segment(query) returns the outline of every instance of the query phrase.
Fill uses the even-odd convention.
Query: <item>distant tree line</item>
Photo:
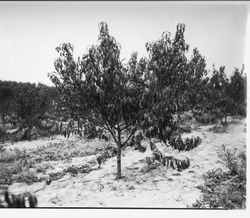
[[[58,102],[58,95],[55,87],[51,87],[44,85],[40,83],[36,84],[16,82],[12,81],[0,81],[0,108],[1,122],[4,127],[6,123],[10,123],[14,126],[19,127],[19,131],[25,128],[31,129],[33,127],[38,125],[41,121],[49,118],[53,118],[56,102]]]

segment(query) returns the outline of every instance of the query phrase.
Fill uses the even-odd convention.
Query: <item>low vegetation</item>
[[[46,180],[47,177],[38,177],[37,174],[41,174],[46,175],[48,170],[53,168],[53,163],[60,161],[64,161],[71,162],[72,158],[81,157],[87,157],[93,155],[99,154],[100,157],[104,157],[106,158],[101,158],[101,162],[106,161],[103,159],[113,157],[115,153],[112,152],[113,147],[111,145],[110,147],[104,146],[102,141],[94,140],[91,142],[86,142],[80,139],[77,144],[73,141],[66,141],[60,142],[50,143],[46,146],[40,146],[40,147],[28,150],[21,150],[17,148],[13,149],[5,149],[2,145],[0,148],[0,185],[9,185],[15,182],[24,182],[30,184],[34,182]],[[76,174],[79,172],[83,173],[90,172],[92,169],[89,167],[98,163],[98,157],[94,163],[83,163],[78,166],[69,166],[59,172],[53,173],[48,173],[52,180],[56,180],[63,177],[67,173]],[[105,157],[106,152],[108,154]]]
[[[242,209],[246,208],[246,154],[241,152],[240,154],[236,155],[235,151],[229,150],[223,144],[222,147],[218,152],[220,158],[229,171],[223,172],[220,168],[209,171],[203,176],[204,180],[204,185],[199,187],[203,194],[201,200],[197,200],[193,207],[198,208],[212,208],[235,209]]]

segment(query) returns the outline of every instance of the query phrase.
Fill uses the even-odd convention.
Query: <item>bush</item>
[[[236,152],[229,150],[223,145],[221,149],[218,152],[219,156],[228,169],[228,171],[224,172],[220,169],[212,170],[203,175],[203,178],[205,182],[200,188],[203,193],[201,200],[192,205],[193,207],[200,208],[213,208],[236,209],[242,209],[246,208],[246,155],[242,152],[238,155],[236,155]]]

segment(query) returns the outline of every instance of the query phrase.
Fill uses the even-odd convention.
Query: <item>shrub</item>
[[[236,155],[236,151],[227,150],[224,144],[218,152],[219,156],[228,169],[228,171],[224,172],[220,169],[212,170],[203,175],[204,183],[200,188],[203,194],[201,199],[191,206],[198,208],[213,208],[236,209],[241,209],[246,208],[246,155],[242,152],[238,155]]]

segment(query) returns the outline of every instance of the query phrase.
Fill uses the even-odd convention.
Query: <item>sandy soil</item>
[[[156,143],[159,149],[168,155],[185,156],[191,159],[191,167],[180,172],[160,166],[156,169],[147,172],[147,167],[145,161],[146,156],[151,156],[151,154],[148,143],[144,141],[144,146],[147,146],[147,150],[144,154],[133,150],[133,148],[127,148],[122,155],[122,173],[124,177],[122,180],[115,180],[116,168],[116,157],[110,159],[102,165],[101,169],[95,170],[85,174],[79,174],[74,177],[68,174],[59,180],[53,182],[42,190],[36,192],[39,201],[38,206],[43,207],[140,207],[185,208],[192,205],[201,195],[200,190],[196,187],[203,183],[202,174],[214,168],[219,168],[226,169],[218,157],[217,151],[223,143],[229,148],[237,148],[237,151],[245,151],[246,137],[246,120],[235,120],[230,122],[226,130],[221,133],[214,133],[209,130],[212,126],[203,126],[198,128],[191,133],[183,136],[199,135],[202,139],[202,143],[194,149],[188,152],[179,152],[160,143]],[[9,187],[10,191],[17,193],[25,191],[29,191],[34,192],[44,186],[44,183],[37,183],[30,185],[15,183]],[[33,144],[47,144],[46,139],[30,142],[23,142],[22,148],[28,148]],[[81,163],[88,160],[80,159],[78,160],[74,159],[74,164]],[[59,137],[52,140],[65,140]],[[8,146],[20,146],[20,143]],[[89,159],[95,159],[92,155]]]

